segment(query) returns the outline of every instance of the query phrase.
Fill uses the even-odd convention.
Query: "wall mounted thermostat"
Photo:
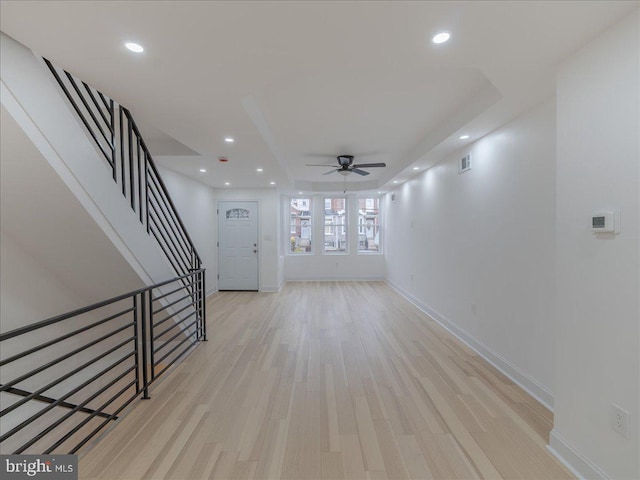
[[[591,231],[594,233],[620,233],[620,215],[619,211],[599,211],[592,214],[591,221]]]

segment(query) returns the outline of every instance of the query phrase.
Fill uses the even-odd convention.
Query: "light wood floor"
[[[315,283],[288,283],[281,293],[222,292],[208,299],[208,340],[153,389],[151,400],[140,402],[122,421],[80,459],[80,478],[111,479],[327,479],[484,478],[565,479],[574,477],[545,450],[553,418],[550,412],[382,282]]]

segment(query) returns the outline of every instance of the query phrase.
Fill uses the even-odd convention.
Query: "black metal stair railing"
[[[205,274],[200,257],[182,221],[135,122],[129,111],[89,85],[44,59],[45,63],[106,162],[110,175],[147,233],[154,238],[176,274],[175,278],[24,327],[0,334],[0,453],[76,453],[92,438],[113,422],[137,398],[149,398],[149,386],[206,337]]]
[[[85,407],[81,407],[75,404],[42,395],[35,394],[31,392],[17,388],[12,387],[8,387],[5,391],[10,394],[17,395],[23,397],[28,397],[36,401],[51,404],[56,403],[57,406],[69,409],[76,409],[81,412],[90,414],[95,412],[97,416],[111,419],[109,415],[105,413],[96,411]],[[117,419],[119,417],[115,417],[112,419]],[[0,384],[0,388],[4,385]]]
[[[77,453],[88,441],[118,418],[122,411],[137,398],[149,398],[149,386],[206,337],[205,270],[200,269],[158,284],[131,292],[14,330],[0,334],[0,394],[2,398],[0,416],[3,427],[0,433],[0,453],[8,453]]]
[[[115,102],[102,93],[47,60],[43,59],[74,110],[106,162],[113,178],[140,222],[157,243],[178,276],[200,269],[202,262],[160,175],[149,151],[129,110]]]

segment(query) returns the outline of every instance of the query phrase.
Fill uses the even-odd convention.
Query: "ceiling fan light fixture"
[[[336,157],[340,166],[347,166],[352,164],[353,162],[354,157],[351,155],[339,155]]]
[[[338,155],[336,158],[338,165],[314,164],[307,164],[307,166],[320,167],[332,167],[331,170],[322,175],[327,175],[336,172],[344,176],[348,175],[352,172],[362,176],[366,176],[370,173],[362,168],[386,167],[386,163],[382,162],[372,163],[353,163],[354,159],[354,155]]]

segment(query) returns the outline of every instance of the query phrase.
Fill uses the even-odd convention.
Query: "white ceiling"
[[[275,188],[310,191],[342,190],[344,178],[337,174],[322,176],[330,168],[306,167],[307,163],[333,163],[337,154],[354,154],[360,163],[387,162],[386,169],[372,169],[368,177],[348,176],[349,190],[385,190],[393,180],[403,181],[446,155],[496,128],[554,94],[556,66],[572,52],[638,6],[638,1],[389,1],[253,1],[139,1],[4,1],[0,4],[1,30],[75,74],[132,110],[158,163],[218,188]],[[450,42],[435,46],[430,38],[442,30],[452,34]],[[123,48],[126,41],[135,41],[146,47],[143,54],[134,54]],[[223,141],[227,135],[237,139],[232,145]],[[219,156],[228,156],[229,162],[219,163]],[[471,136],[467,141],[457,138],[464,133]]]

